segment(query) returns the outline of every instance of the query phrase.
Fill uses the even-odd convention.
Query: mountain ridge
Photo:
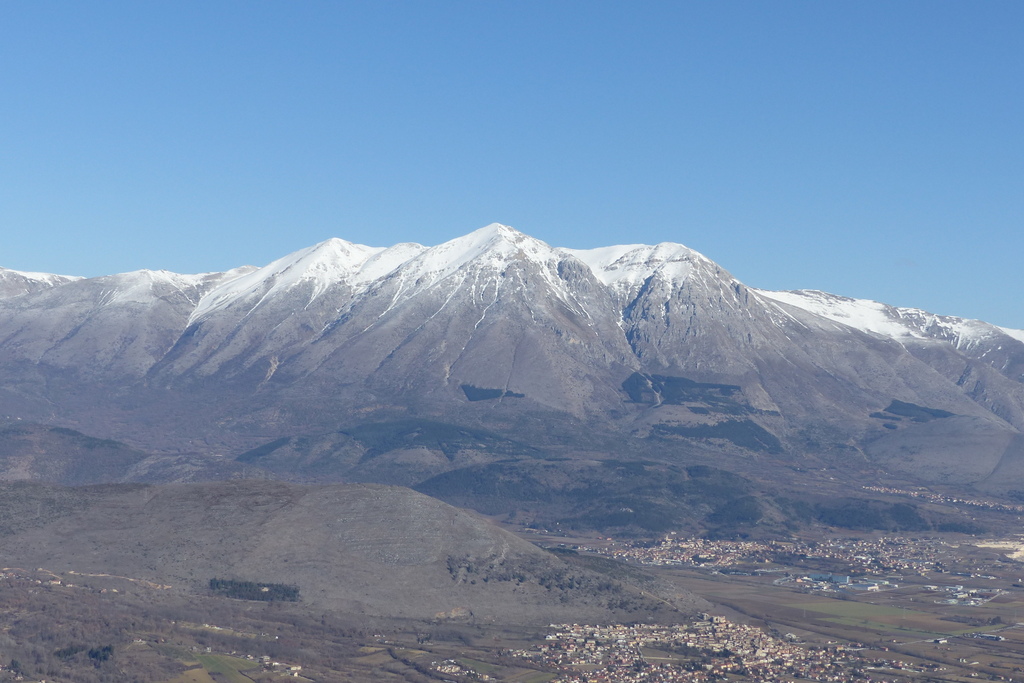
[[[692,272],[694,263],[722,269],[704,255],[680,243],[625,244],[586,249],[552,247],[509,226],[494,223],[431,248],[417,243],[401,243],[388,247],[371,247],[334,237],[282,257],[263,267],[247,265],[222,272],[187,274],[145,269],[90,278],[39,272],[21,271],[0,267],[0,286],[0,299],[31,292],[21,291],[12,283],[31,283],[38,288],[51,288],[86,280],[113,279],[130,282],[130,277],[173,280],[195,284],[204,280],[223,280],[202,295],[222,299],[225,294],[246,291],[257,276],[274,277],[305,262],[307,270],[320,271],[321,277],[313,278],[304,272],[291,275],[294,280],[315,279],[321,284],[352,279],[363,284],[386,277],[425,252],[431,253],[424,272],[443,272],[440,279],[499,244],[519,245],[525,242],[531,246],[516,255],[535,256],[546,249],[553,254],[571,255],[586,265],[597,279],[607,286],[634,289],[656,272],[674,279],[686,279]],[[875,300],[858,299],[811,289],[775,290],[753,289],[758,293],[833,320],[866,331],[889,337],[910,336],[909,327],[883,329],[878,313],[925,316],[945,324],[964,326],[958,333],[962,337],[979,322],[987,335],[996,330],[1024,344],[1024,330],[997,326],[980,320],[932,313],[914,307],[896,307]],[[218,303],[198,301],[192,317],[199,317]],[[850,309],[865,309],[870,307],[878,309],[874,317],[850,315]],[[327,251],[334,251],[334,269],[328,267]],[[436,257],[451,252],[456,252],[448,262]]]
[[[493,224],[433,247],[407,243],[383,249],[332,238],[262,266],[195,275],[148,271],[85,279],[28,278],[37,284],[0,300],[0,414],[68,427],[163,452],[244,453],[265,443],[359,424],[410,418],[529,434],[535,448],[579,442],[583,432],[666,443],[674,453],[708,448],[744,456],[764,450],[797,458],[837,452],[929,477],[928,457],[900,455],[925,449],[954,464],[942,477],[982,483],[1017,459],[1024,420],[1024,331],[814,291],[772,292],[749,287],[712,260],[680,244],[626,245],[586,250],[556,248],[507,226]],[[951,416],[922,423],[885,411],[896,401]],[[970,452],[972,460],[957,468],[953,454]]]

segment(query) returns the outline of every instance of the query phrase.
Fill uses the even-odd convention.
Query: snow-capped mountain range
[[[259,304],[298,286],[312,288],[309,303],[338,285],[349,286],[353,299],[400,270],[403,281],[416,283],[401,293],[404,301],[452,276],[469,263],[486,263],[498,269],[514,259],[556,264],[571,255],[587,266],[595,278],[628,304],[650,277],[682,283],[689,278],[696,264],[723,272],[716,264],[694,250],[675,243],[619,245],[586,250],[551,247],[508,226],[493,224],[433,248],[408,242],[385,248],[358,245],[336,237],[286,256],[260,268],[245,266],[227,272],[191,275],[145,270],[93,279],[108,282],[105,305],[130,300],[144,303],[162,282],[197,300],[189,319],[191,325],[259,291]],[[931,339],[938,337],[959,345],[1005,335],[1024,343],[1024,330],[1003,328],[980,321],[932,314],[919,309],[894,307],[879,302],[845,297],[813,290],[774,291],[756,290],[759,295],[876,336],[894,339]],[[0,267],[0,297],[5,299],[84,281],[84,277],[17,271]],[[557,283],[557,275],[544,271],[548,284]],[[558,289],[566,301],[572,298],[563,286]]]
[[[904,457],[906,468],[933,468],[935,478],[1018,476],[1016,460],[1024,456],[1024,331],[814,291],[774,292],[749,288],[708,258],[680,244],[627,245],[585,250],[555,248],[504,225],[493,224],[438,246],[403,244],[378,249],[333,238],[268,264],[194,276],[147,270],[90,279],[0,269],[0,413],[72,426],[95,425],[91,432],[171,448],[200,441],[229,449],[254,440],[398,414],[507,428],[531,420],[589,425],[613,433],[692,440],[742,452],[753,444],[788,453],[840,448],[882,459]],[[754,443],[735,434],[756,434]]]

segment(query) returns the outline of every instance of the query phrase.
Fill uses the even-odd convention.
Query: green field
[[[208,672],[222,675],[230,683],[252,683],[252,679],[240,673],[240,671],[256,668],[257,664],[253,661],[222,655],[197,655],[196,658]]]
[[[944,636],[954,636],[969,632],[990,630],[999,626],[967,626],[960,623],[943,621],[934,613],[881,605],[851,601],[828,600],[802,603],[787,603],[787,607],[800,609],[833,616],[821,620],[841,625],[868,629],[880,632],[898,633],[902,636],[923,639],[929,639]]]
[[[784,605],[791,608],[811,610],[815,612],[843,617],[865,618],[883,616],[906,616],[910,614],[920,615],[924,613],[905,610],[898,608],[848,600],[828,600],[824,601],[789,603]]]
[[[556,677],[556,674],[539,672],[531,672],[529,673],[516,674],[506,679],[511,682],[516,683],[548,683]]]
[[[943,632],[920,630],[912,627],[873,621],[865,619],[850,617],[835,617],[824,620],[832,623],[859,628],[867,629],[881,633],[899,634],[900,636],[919,640],[926,640],[944,636],[953,635],[949,632]]]
[[[182,674],[167,683],[214,683],[208,672],[204,669],[195,669]]]
[[[503,669],[501,667],[477,660],[462,657],[456,660],[463,666],[471,669],[479,673],[491,675]]]

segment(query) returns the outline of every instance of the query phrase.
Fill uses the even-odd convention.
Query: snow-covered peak
[[[370,258],[386,249],[356,244],[337,238],[332,238],[285,256],[217,287],[204,296],[190,318],[191,323],[229,305],[234,301],[256,295],[260,301],[300,284],[308,284],[312,286],[311,300],[317,297],[333,284],[349,282]]]
[[[243,268],[221,273],[180,274],[165,270],[151,270],[145,269],[101,277],[81,280],[82,284],[91,288],[99,288],[103,291],[100,301],[103,305],[133,303],[151,303],[154,299],[176,291],[189,300],[197,302],[204,291],[224,281],[232,279],[246,273],[248,269]]]
[[[799,308],[833,321],[873,335],[902,341],[913,340],[942,340],[950,342],[958,347],[969,346],[1002,333],[1012,336],[1011,332],[981,321],[933,314],[919,309],[896,307],[870,300],[849,298],[815,290],[775,291],[757,290],[759,294],[775,301]]]
[[[714,269],[715,274],[720,276],[716,265],[701,254],[681,244],[666,242],[651,246],[642,244],[620,245],[586,250],[572,249],[562,249],[564,253],[570,254],[587,265],[597,279],[609,287],[621,303],[631,301],[649,281],[657,281],[671,290],[690,280],[696,272]]]
[[[270,272],[279,277],[279,284],[286,285],[298,280],[310,280],[332,282],[349,276],[358,269],[368,258],[384,250],[382,248],[365,246],[337,238],[331,238],[320,243],[277,260],[260,270]]]
[[[541,261],[551,258],[555,250],[547,244],[505,225],[493,223],[461,237],[456,238],[428,250],[422,261],[424,265],[440,271],[456,270],[467,262],[486,256],[489,260],[503,262],[513,259]]]
[[[69,276],[46,273],[19,271],[0,267],[0,298],[5,298],[40,290],[47,289],[79,280],[83,278],[76,276]]]
[[[707,258],[693,250],[678,243],[661,243],[653,246],[637,244],[612,246],[586,250],[564,249],[590,267],[596,277],[605,284],[617,288],[629,288],[640,284],[653,274],[658,273],[668,280],[676,281],[687,279],[697,263],[711,263]]]
[[[279,293],[301,285],[309,298],[306,306],[334,285],[347,286],[347,296],[358,296],[396,272],[402,279],[398,298],[405,299],[429,288],[471,263],[484,269],[499,269],[514,261],[530,261],[550,266],[542,269],[545,279],[555,280],[554,272],[562,254],[543,242],[504,225],[495,223],[434,247],[411,243],[402,243],[388,248],[370,247],[335,238],[296,252],[214,289],[202,299],[190,318],[190,323],[200,320],[239,301],[246,301],[247,309],[251,311]]]
[[[429,282],[438,282],[471,262],[482,266],[501,267],[513,261],[531,261],[537,263],[555,263],[559,257],[558,251],[541,241],[502,224],[494,223],[470,233],[425,250],[408,264],[412,274]]]
[[[47,273],[22,271],[0,267],[0,278],[18,278],[52,285],[56,285],[76,280],[83,279],[81,276],[71,276]]]

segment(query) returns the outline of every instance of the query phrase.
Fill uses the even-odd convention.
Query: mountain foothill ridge
[[[175,593],[204,593],[211,578],[236,578],[298,586],[304,604],[369,617],[394,617],[436,621],[453,612],[466,622],[543,623],[575,614],[602,620],[629,618],[626,608],[667,613],[670,619],[708,605],[697,597],[677,591],[655,600],[636,587],[566,562],[482,518],[406,488],[367,484],[309,486],[250,480],[155,486],[57,487],[25,482],[0,483],[5,505],[0,512],[0,530],[5,542],[5,557],[52,572],[77,573],[76,584],[90,576],[132,577]]]
[[[975,483],[1024,475],[1024,331],[810,290],[775,292],[748,287],[711,259],[680,244],[624,245],[592,249],[556,248],[505,225],[493,224],[434,247],[405,243],[382,249],[333,238],[261,266],[194,275],[145,270],[90,279],[0,269],[0,370],[9,379],[0,390],[0,414],[74,427],[99,424],[100,435],[169,451],[196,448],[239,452],[262,441],[364,421],[412,417],[503,429],[557,422],[619,435],[710,445],[740,453],[761,448],[802,454],[840,449],[944,482],[964,477]],[[910,416],[898,414],[904,404],[931,411]],[[956,463],[962,452],[970,452],[970,466]]]

